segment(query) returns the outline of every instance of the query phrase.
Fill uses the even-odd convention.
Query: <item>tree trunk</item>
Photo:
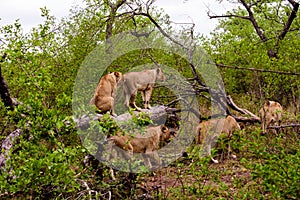
[[[5,80],[2,74],[1,67],[0,65],[0,96],[5,106],[5,107],[9,107],[10,110],[13,110],[14,109],[14,105],[12,100],[10,96],[10,93],[9,88],[6,81]],[[2,63],[4,59],[5,59],[7,55],[5,53],[2,57],[1,62]]]

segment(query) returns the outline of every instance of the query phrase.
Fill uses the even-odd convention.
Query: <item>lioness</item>
[[[129,153],[127,155],[123,155],[129,160],[133,153],[144,153],[143,157],[144,157],[146,164],[151,168],[152,166],[150,160],[150,154],[154,152],[159,149],[160,145],[161,144],[165,144],[169,143],[173,135],[174,136],[175,136],[175,132],[171,131],[164,125],[158,125],[160,126],[148,127],[146,130],[146,134],[142,136],[143,135],[137,135],[133,137],[129,135],[121,135],[121,132],[117,135],[113,136],[108,139],[110,143],[124,150]],[[112,173],[111,175],[114,180],[114,176]]]
[[[90,104],[96,105],[96,106],[100,111],[102,114],[108,112],[106,111],[110,111],[111,115],[116,116],[115,112],[114,111],[114,107],[116,95],[117,85],[120,81],[123,78],[122,73],[118,72],[113,72],[106,75],[101,78],[97,87],[95,91],[94,96],[90,101]]]
[[[235,119],[232,116],[228,116],[224,119],[213,119],[199,123],[196,130],[196,136],[195,141],[196,139],[196,145],[201,144],[205,145],[206,151],[206,152],[210,157],[211,155],[211,145],[217,140],[218,134],[215,132],[218,130],[223,130],[220,132],[226,135],[226,136],[230,138],[235,130],[241,130],[240,126],[239,125]],[[210,159],[215,163],[219,162],[213,158]],[[237,157],[234,155],[232,155],[232,157]],[[205,144],[202,143],[205,141]],[[223,124],[223,127],[219,127],[222,126]]]
[[[264,134],[265,132],[266,134],[266,129],[271,125],[276,123],[277,121],[279,125],[281,122],[283,109],[279,102],[271,101],[266,101],[261,109],[260,108],[259,114],[261,121],[261,126]]]
[[[152,96],[153,87],[156,81],[164,81],[165,77],[163,73],[161,68],[157,68],[157,69],[146,70],[139,72],[129,72],[123,75],[123,91],[125,98],[125,103],[124,103],[127,108],[131,107],[136,109],[137,110],[141,110],[141,108],[137,107],[135,103],[136,96],[138,91],[141,91],[144,105],[145,110],[146,109],[151,109],[150,102],[151,94]]]

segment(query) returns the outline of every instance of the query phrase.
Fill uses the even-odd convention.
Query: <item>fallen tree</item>
[[[142,109],[142,112],[147,114],[154,123],[165,122],[168,118],[174,120],[179,120],[179,118],[176,113],[177,111],[178,110],[174,109],[161,105],[153,107],[150,110],[146,109]],[[96,115],[90,117],[86,115],[81,116],[79,119],[75,118],[73,118],[73,119],[76,124],[76,128],[85,129],[87,129],[91,120],[98,120],[104,115],[100,114],[94,114]],[[116,117],[111,116],[114,120],[118,122],[123,122],[128,121],[134,116],[127,112]],[[139,112],[137,111],[133,111],[133,114],[137,116]]]
[[[1,145],[0,160],[0,169],[5,169],[6,163],[6,161],[10,158],[9,153],[13,146],[16,139],[17,140],[24,132],[22,128],[18,128],[9,134],[4,140]]]

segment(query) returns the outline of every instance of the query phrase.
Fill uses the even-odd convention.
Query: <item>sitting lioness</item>
[[[165,77],[163,73],[161,68],[157,68],[157,69],[146,70],[139,72],[129,72],[123,75],[123,91],[125,98],[125,103],[124,103],[127,108],[131,107],[136,109],[140,111],[142,109],[138,107],[137,107],[135,103],[136,96],[138,91],[141,91],[144,105],[145,110],[146,109],[151,109],[150,102],[151,94],[152,96],[153,87],[156,81],[164,81]]]
[[[94,104],[100,111],[101,114],[105,113],[109,111],[111,115],[116,116],[115,112],[114,111],[115,98],[116,98],[117,85],[122,78],[122,73],[118,72],[113,72],[106,75],[101,78],[97,87],[94,94],[94,97],[90,100],[90,104]]]
[[[211,145],[217,140],[218,136],[217,130],[221,130],[222,135],[223,134],[227,134],[225,135],[230,138],[235,130],[241,130],[240,126],[239,125],[235,119],[231,116],[228,116],[224,119],[212,119],[207,121],[203,121],[197,126],[196,133],[196,145],[199,144],[203,144],[205,149],[208,156],[211,156]],[[214,163],[218,163],[218,161],[211,157],[211,159]],[[237,157],[234,155],[232,155],[233,158]]]
[[[283,109],[279,102],[271,101],[266,101],[261,109],[260,108],[259,114],[261,121],[261,126],[264,134],[269,126],[278,122],[278,126],[280,124],[282,119],[282,115]]]

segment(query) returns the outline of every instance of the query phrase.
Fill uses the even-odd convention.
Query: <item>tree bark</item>
[[[156,107],[152,107],[150,110],[146,109],[142,109],[142,112],[150,114],[149,115],[151,120],[155,123],[155,122],[158,123],[166,120],[166,118],[171,116],[174,115],[175,112],[171,109],[171,111],[168,107],[164,106],[154,106]],[[99,114],[95,114],[93,117],[89,117],[85,115],[84,115],[79,119],[74,119],[74,121],[77,125],[76,128],[85,129],[86,129],[90,126],[89,123],[90,121],[94,120],[98,120],[104,115]],[[133,117],[129,113],[125,113],[115,117],[110,116],[114,119],[114,120],[120,122],[124,122],[129,120]],[[134,115],[135,113],[136,115],[140,112],[134,111]],[[166,115],[169,114],[169,116]]]
[[[233,101],[233,100],[229,94],[227,97],[227,102],[228,106],[242,114],[245,114],[250,116],[250,118],[244,117],[241,116],[241,117],[234,116],[235,119],[240,122],[250,122],[254,123],[256,122],[260,122],[260,118],[251,112],[246,109],[239,108]]]
[[[11,110],[15,109],[14,108],[14,106],[12,98],[11,99],[9,88],[7,83],[4,78],[2,74],[1,65],[0,67],[0,96],[5,106],[6,107],[7,107]],[[7,55],[5,53],[2,57],[1,62],[2,63],[4,59],[5,59]]]

